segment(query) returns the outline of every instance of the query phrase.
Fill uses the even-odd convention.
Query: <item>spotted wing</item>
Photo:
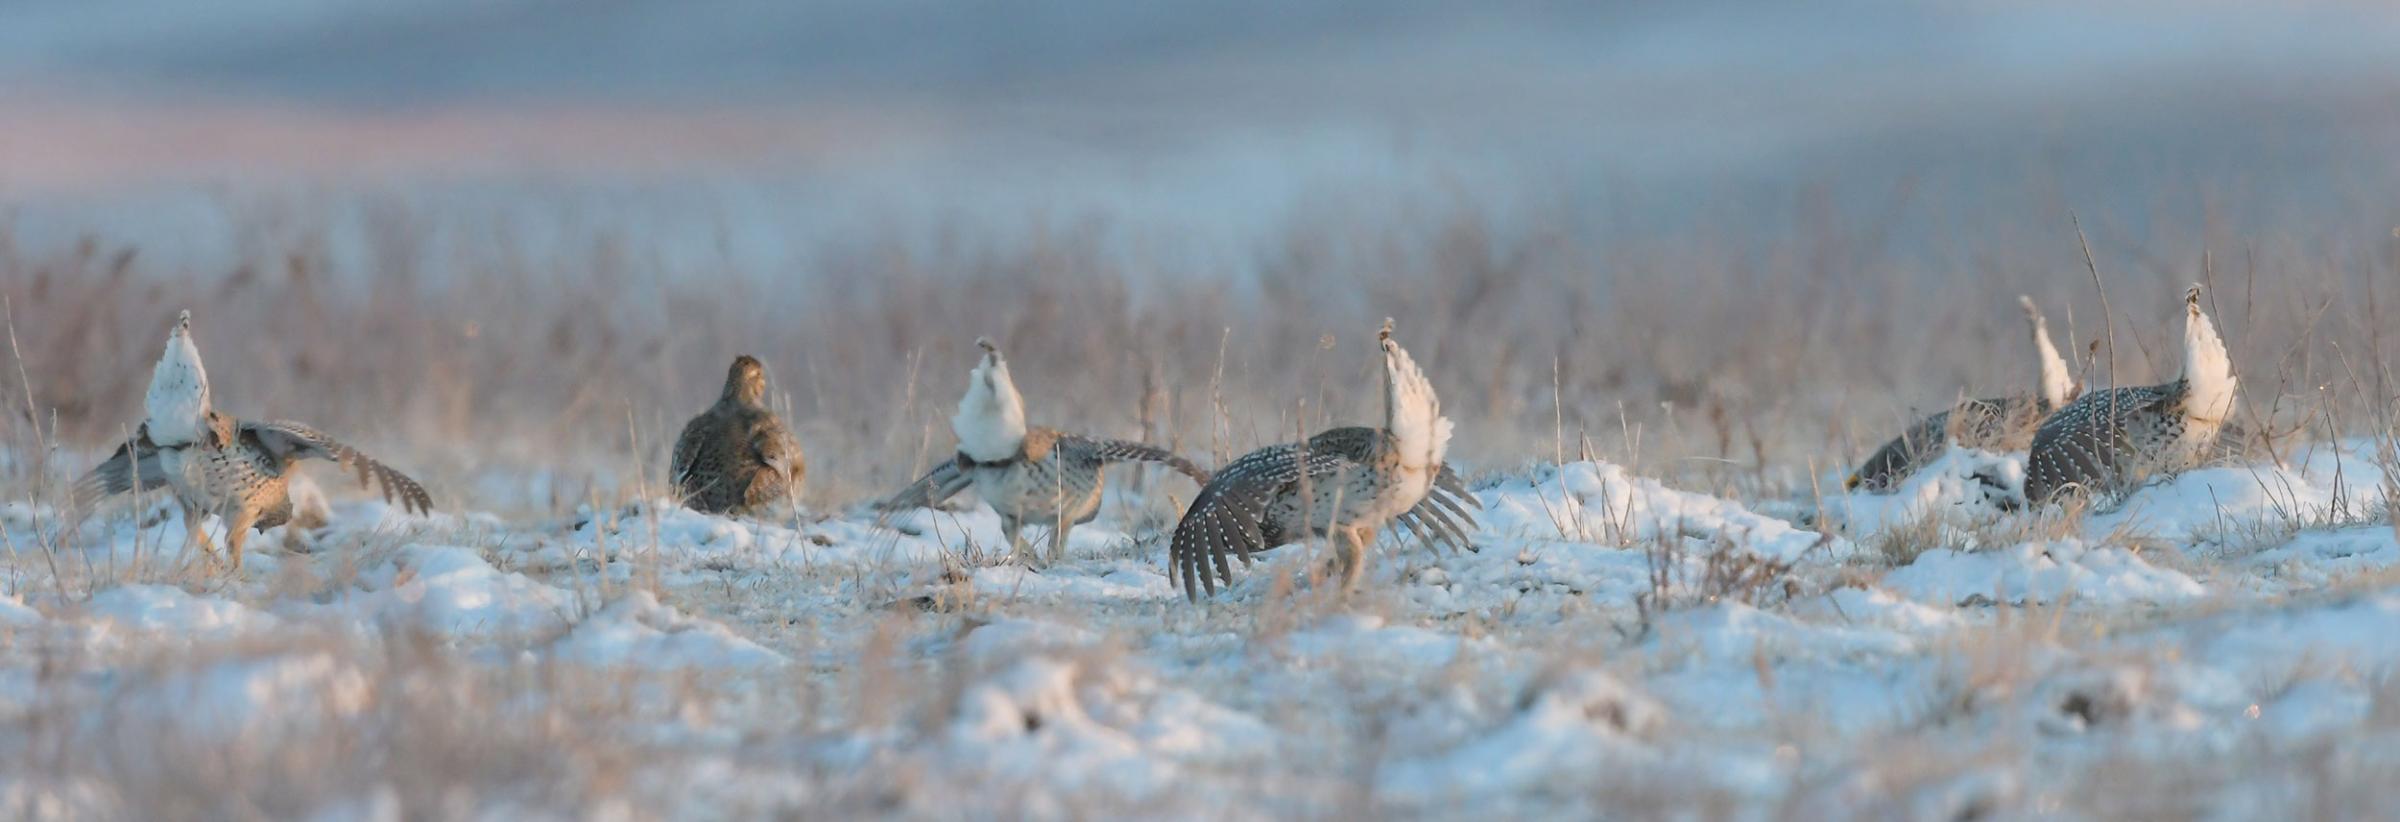
[[[1920,419],[1875,452],[1845,481],[1845,489],[1888,490],[1945,449],[1952,411],[1944,411]]]
[[[892,496],[876,504],[876,508],[885,511],[896,511],[937,506],[966,489],[972,484],[972,478],[960,469],[956,460],[944,460],[923,476]]]
[[[2080,488],[2085,493],[2106,495],[2118,491],[2120,482],[2137,469],[2135,463],[2142,455],[2132,436],[2132,421],[2144,415],[2158,415],[2179,396],[2164,386],[2115,388],[2086,394],[2048,418],[2037,430],[2026,467],[2026,496],[2036,504],[2047,502],[2063,491]]]
[[[405,510],[420,514],[429,513],[433,507],[429,494],[413,479],[314,429],[298,423],[277,421],[261,423],[244,422],[240,427],[241,439],[255,444],[271,455],[285,459],[322,459],[334,462],[354,471],[362,486],[373,487],[379,484],[386,500],[399,502]]]
[[[114,495],[163,487],[166,481],[160,464],[157,446],[149,439],[146,425],[136,431],[132,439],[120,445],[111,456],[74,483],[69,492],[70,506],[77,511],[87,511],[101,500]]]
[[[1061,435],[1056,447],[1066,450],[1069,459],[1088,460],[1097,463],[1122,462],[1146,462],[1163,464],[1205,486],[1210,480],[1210,473],[1184,457],[1163,449],[1143,444],[1117,440],[1089,438],[1075,435]]]
[[[1231,558],[1240,557],[1246,564],[1252,554],[1271,548],[1265,534],[1265,510],[1274,499],[1304,479],[1327,480],[1361,468],[1366,439],[1327,436],[1350,429],[1340,429],[1312,438],[1309,445],[1286,444],[1257,449],[1221,469],[1200,491],[1171,538],[1170,576],[1180,576],[1188,599],[1197,600],[1203,588],[1212,596],[1219,582],[1232,583]],[[1371,429],[1353,429],[1378,434]]]

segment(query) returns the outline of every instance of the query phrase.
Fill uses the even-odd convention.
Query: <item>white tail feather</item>
[[[1023,400],[998,349],[986,339],[978,339],[985,353],[970,375],[970,384],[952,420],[953,430],[959,441],[959,450],[978,461],[995,462],[1012,458],[1021,452],[1028,431]]]
[[[200,355],[189,331],[189,311],[184,311],[171,332],[163,353],[155,368],[145,399],[148,435],[155,444],[171,447],[203,443],[211,406],[208,380]]]
[[[1405,349],[1389,336],[1388,320],[1381,345],[1385,354],[1387,397],[1386,429],[1393,435],[1404,466],[1415,468],[1438,466],[1443,462],[1453,429],[1453,423],[1441,415],[1438,397],[1430,383]]]
[[[2181,378],[2186,384],[2184,412],[2195,419],[2220,422],[2231,416],[2236,398],[2236,380],[2226,348],[2211,320],[2200,308],[2198,297],[2201,288],[2197,284],[2186,294],[2187,316],[2185,356]]]
[[[2041,395],[2048,408],[2055,409],[2062,407],[2074,398],[2078,392],[2070,368],[2053,344],[2043,316],[2029,297],[2021,295],[2020,300],[2029,318],[2040,364]]]

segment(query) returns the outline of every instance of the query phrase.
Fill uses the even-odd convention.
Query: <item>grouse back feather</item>
[[[2209,456],[2234,406],[2237,385],[2223,342],[2199,303],[2200,286],[2195,285],[2185,293],[2185,349],[2181,375],[2174,381],[2158,385],[2116,388],[2085,394],[2045,421],[2035,436],[2027,466],[2027,498],[2040,504],[2070,492],[2106,497],[2120,496],[2156,474],[2185,470]]]

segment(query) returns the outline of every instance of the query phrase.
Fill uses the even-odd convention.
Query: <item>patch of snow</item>
[[[2237,522],[2320,522],[2340,499],[2353,515],[2363,513],[2368,505],[2382,498],[2384,475],[2370,456],[2372,446],[2360,440],[2307,448],[2283,468],[2272,463],[2208,467],[2185,472],[2138,489],[2109,510],[2087,517],[2086,534],[2102,535],[2122,530],[2139,535],[2181,540]]]
[[[1266,754],[1274,735],[1265,725],[1242,713],[1216,706],[1190,693],[1161,687],[1154,679],[1111,665],[1039,655],[1018,660],[974,683],[961,697],[950,735],[954,756],[1011,781],[1041,782],[1068,792],[1096,791],[1138,802],[1174,786],[1189,762],[1236,762]]]
[[[785,659],[717,622],[690,616],[660,603],[650,592],[637,590],[619,599],[577,624],[572,631],[549,649],[556,658],[573,663],[595,666],[633,665],[655,669],[696,668],[760,670],[780,666]]]
[[[190,734],[211,744],[258,750],[270,749],[283,737],[347,719],[366,710],[374,699],[374,686],[365,673],[328,653],[313,653],[227,661],[134,686],[128,702],[162,713],[153,720],[179,733]]]
[[[1809,623],[1740,603],[1724,603],[1672,612],[1659,616],[1649,646],[1654,650],[1692,653],[1710,661],[1750,663],[1761,653],[1770,653],[1779,658],[1820,659],[1907,653],[1920,645],[1913,635],[1876,627]]]
[[[1796,615],[1822,620],[1838,620],[1845,623],[1889,629],[1920,637],[1934,635],[1960,627],[1964,624],[1957,612],[1946,607],[1936,607],[1898,596],[1885,589],[1843,587],[1819,597],[1807,598],[1794,603],[1791,610]]]
[[[416,545],[402,550],[394,560],[362,575],[369,588],[355,609],[378,619],[412,625],[447,637],[540,635],[566,628],[576,611],[572,595],[519,573],[499,571],[471,548]]]
[[[2245,563],[2263,574],[2272,575],[2288,585],[2321,587],[2347,576],[2390,568],[2400,563],[2400,535],[2387,525],[2372,525],[2338,529],[2303,532],[2286,544],[2255,553]]]
[[[1994,602],[2014,604],[2054,603],[2067,601],[2090,607],[2115,607],[2130,604],[2168,604],[2200,598],[2206,591],[2200,583],[2178,571],[2154,566],[2129,550],[2073,538],[1968,552],[1939,548],[1926,551],[1907,566],[1892,571],[1883,578],[1883,585],[1924,602],[1953,605]]]
[[[527,563],[543,567],[563,567],[571,561],[601,558],[653,558],[676,567],[703,564],[796,567],[893,567],[939,562],[948,543],[1000,546],[998,518],[983,510],[989,528],[965,533],[948,522],[953,515],[974,521],[976,514],[952,515],[945,512],[914,511],[897,514],[887,524],[868,519],[831,519],[792,526],[788,523],[706,514],[660,499],[639,506],[629,515],[618,519],[590,518],[564,539],[535,546]],[[1087,528],[1077,528],[1073,542],[1088,544]],[[902,529],[920,529],[924,536],[911,536]]]
[[[1653,759],[1644,739],[1665,725],[1666,710],[1660,703],[1604,672],[1584,669],[1558,678],[1527,697],[1517,713],[1485,736],[1438,755],[1394,763],[1379,775],[1379,792],[1402,801],[1461,801],[1543,787],[1573,788],[1598,771],[1624,767],[1627,760]]]
[[[1628,544],[1672,535],[1701,536],[1728,541],[1765,558],[1792,562],[1806,555],[1822,560],[1839,560],[1856,552],[1848,541],[1798,529],[1782,520],[1756,513],[1737,502],[1707,495],[1673,490],[1652,479],[1633,476],[1619,465],[1586,461],[1536,471],[1526,478],[1505,480],[1477,494],[1484,504],[1483,531],[1504,537],[1518,537],[1605,544]]]
[[[118,632],[212,638],[219,638],[274,625],[278,621],[273,615],[255,611],[237,602],[219,597],[196,596],[168,585],[136,584],[107,589],[97,594],[81,608],[85,619]]]
[[[1051,621],[1010,617],[975,627],[959,640],[959,649],[968,659],[989,665],[995,665],[1009,660],[1039,653],[1087,647],[1098,639],[1088,630]]]
[[[2400,675],[2400,644],[2391,640],[2400,634],[2400,593],[2387,591],[2343,602],[2264,613],[2249,613],[2220,621],[2188,639],[2195,655],[2210,659],[2239,661],[2244,667],[2282,673],[2302,669],[2304,665],[2336,666],[2374,676]]]
[[[972,578],[974,588],[979,596],[1038,602],[1084,603],[1097,602],[1170,602],[1183,598],[1180,589],[1171,584],[1167,577],[1153,568],[1118,564],[1113,567],[1065,566],[1036,571],[1017,565],[1002,565],[977,568]]]
[[[1336,664],[1358,670],[1428,670],[1442,667],[1456,661],[1465,641],[1457,636],[1410,626],[1389,626],[1381,616],[1345,615],[1330,618],[1286,638],[1285,648],[1298,657]]]
[[[1824,502],[1827,516],[1847,534],[1855,538],[1934,517],[1945,523],[1963,526],[1997,519],[2023,507],[2024,455],[2020,453],[2003,454],[1952,446],[1887,492],[1846,492],[1829,497]],[[1839,477],[1826,487],[1839,489]]]
[[[657,742],[662,762],[626,784],[661,797],[704,783],[710,796],[754,795],[760,813],[890,792],[888,812],[930,816],[1253,815],[1608,815],[1621,791],[1658,787],[1663,809],[1702,815],[2028,814],[2093,763],[2318,750],[2377,756],[2374,723],[2400,661],[2400,592],[2374,573],[2400,564],[2400,544],[2387,524],[2319,530],[2243,553],[2200,550],[2211,534],[2276,534],[2274,504],[2214,485],[2278,468],[2207,469],[2160,483],[2081,527],[2134,532],[2141,553],[2093,537],[1929,550],[1897,570],[1857,548],[1879,527],[1937,516],[1960,534],[1990,539],[1985,477],[2015,481],[2022,457],[1955,451],[1892,494],[1829,499],[1825,510],[1859,542],[1794,527],[1744,503],[1673,489],[1602,463],[1579,463],[1486,482],[1476,553],[1387,548],[1353,599],[1279,594],[1324,558],[1321,546],[1283,552],[1198,608],[1161,571],[1162,540],[1131,544],[1129,519],[1077,527],[1068,562],[1039,570],[998,564],[998,520],[985,508],[763,522],[643,504],[616,521],[530,523],[458,512],[406,526],[478,547],[373,540],[254,568],[213,595],[154,585],[109,588],[86,605],[51,601],[23,566],[17,584],[43,611],[2,596],[0,646],[0,714],[101,703],[145,721],[111,727],[177,730],[184,709],[225,714],[187,722],[197,736],[251,747],[372,709],[385,679],[356,684],[387,625],[423,626],[473,666],[564,664],[686,672],[654,682],[632,677],[623,715],[593,737]],[[890,695],[902,716],[844,726],[866,654],[890,651],[897,670],[928,674]],[[108,657],[131,642],[96,642],[64,679],[37,668],[38,648],[79,631],[98,637],[240,638],[241,643],[146,645],[138,667]],[[1798,559],[1790,575],[1717,597],[1699,587],[1710,559]],[[84,525],[97,559],[131,557],[135,528],[124,517]],[[2060,603],[2057,630],[1999,631],[2014,617],[1989,603]],[[397,511],[372,501],[336,505],[333,529],[388,528]],[[2301,501],[2332,499],[2325,457],[2298,456],[2288,477],[2309,480]],[[261,657],[273,638],[319,624],[346,632]],[[147,553],[182,539],[172,515],[141,532]],[[504,698],[539,713],[550,695],[531,685]],[[1668,602],[1638,606],[1664,573]],[[754,672],[806,685],[761,689]],[[21,503],[0,508],[0,518],[35,516]],[[2233,786],[2194,801],[2239,801]]]
[[[2259,708],[2257,721],[2266,725],[2268,734],[2287,739],[2304,739],[2344,733],[2370,719],[2376,706],[2376,696],[2361,689],[2324,680],[2311,680],[2298,683]]]
[[[2098,731],[2121,731],[2127,724],[2138,723],[2150,728],[2190,729],[2198,725],[2199,719],[2178,700],[2170,683],[2159,682],[2149,669],[2130,663],[2058,671],[2038,681],[2031,697],[2020,704],[2026,723],[2041,732],[2054,735],[2080,734]]]
[[[0,593],[0,628],[13,628],[28,627],[40,624],[45,619],[39,612],[25,605],[13,595]]]

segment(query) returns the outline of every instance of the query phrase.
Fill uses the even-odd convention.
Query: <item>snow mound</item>
[[[2381,500],[2385,476],[2371,456],[2372,445],[2362,440],[2311,447],[2281,466],[2271,463],[2210,467],[2187,471],[2136,490],[2118,504],[2087,519],[2086,534],[2104,534],[2121,529],[2139,535],[2165,539],[2186,539],[2238,522],[2319,521],[2339,503],[2354,515],[2363,513],[2372,501]]]
[[[2004,454],[1953,446],[1932,462],[1925,465],[1888,492],[1878,493],[1861,491],[1842,494],[1825,500],[1826,515],[1846,533],[1854,536],[1869,534],[1920,521],[1929,516],[1940,517],[1942,522],[1963,525],[1988,521],[2024,507],[2024,454]]]
[[[117,631],[146,634],[179,635],[197,638],[219,638],[274,625],[277,621],[275,617],[226,599],[195,596],[171,585],[137,584],[108,589],[94,596],[84,607],[84,615],[97,625]]]
[[[1177,784],[1189,765],[1251,761],[1270,752],[1275,735],[1267,726],[1248,715],[1218,706],[1184,690],[1163,687],[1153,678],[1116,664],[1043,655],[1019,660],[970,686],[961,696],[950,732],[951,752],[960,764],[983,769],[1004,780],[1041,783],[1068,792],[1096,791],[1136,801],[1148,799]]]
[[[2122,727],[2130,723],[2163,724],[2172,727],[2189,727],[2197,722],[2171,692],[2169,684],[2160,682],[2144,667],[2120,664],[2058,672],[2040,681],[2033,697],[2022,704],[2027,720],[2036,730],[2053,735],[2077,734]]]
[[[1174,786],[1191,766],[1218,766],[1253,761],[1271,753],[1277,736],[1270,727],[1247,714],[1218,705],[1190,691],[1168,685],[1085,628],[1042,619],[1007,618],[976,626],[956,640],[956,658],[969,670],[983,672],[959,695],[945,750],[953,765],[985,774],[1000,781],[1070,793],[1095,792],[1134,801],[1149,799]]]
[[[2400,594],[2388,590],[2356,600],[2280,611],[2232,615],[2197,630],[2187,641],[2196,648],[2195,656],[2213,661],[2237,663],[2252,670],[2291,671],[2306,663],[2343,665],[2377,678],[2400,674],[2400,644],[2390,641],[2400,630]]]
[[[1871,626],[1821,624],[1799,620],[1741,603],[1730,602],[1668,613],[1659,617],[1652,649],[1696,655],[1699,659],[1738,666],[1750,664],[1761,655],[1782,659],[1838,659],[1907,653],[1919,645],[1915,638],[1899,632]]]
[[[372,704],[375,688],[365,672],[327,653],[316,653],[232,660],[135,686],[126,703],[159,713],[152,720],[191,738],[187,740],[250,750],[270,750],[282,739],[360,714]]]
[[[1382,617],[1365,615],[1344,615],[1330,618],[1308,629],[1291,634],[1285,641],[1286,648],[1296,657],[1358,671],[1428,671],[1448,665],[1458,658],[1465,641],[1458,636],[1410,626],[1388,626]]]
[[[43,622],[43,616],[37,611],[25,605],[13,595],[0,594],[0,628],[30,627]]]
[[[1886,574],[1883,585],[1924,602],[1955,606],[1992,603],[2031,604],[2070,601],[2080,605],[2112,607],[2130,604],[2169,604],[2198,598],[2206,592],[2201,584],[2181,572],[2152,565],[2130,550],[2071,538],[1962,553],[1948,549],[1929,549],[1910,564]]]
[[[1948,607],[1935,607],[1898,596],[1887,590],[1844,587],[1821,596],[1808,598],[1794,602],[1791,609],[1794,615],[1817,619],[1835,619],[1848,624],[1898,631],[1917,636],[1929,636],[1966,625],[1957,612]]]
[[[687,615],[670,606],[662,605],[649,591],[633,591],[584,620],[551,648],[559,660],[598,667],[633,665],[655,668],[765,669],[780,666],[785,658],[739,635],[720,623]]]
[[[557,568],[578,560],[652,557],[672,567],[707,565],[750,567],[839,566],[868,567],[937,562],[943,551],[943,544],[885,528],[868,519],[830,519],[798,525],[708,514],[688,509],[665,498],[639,505],[620,518],[589,517],[562,540],[549,541],[529,550],[528,564]],[[997,534],[997,518],[993,518],[993,534]]]
[[[2247,564],[2273,576],[2286,585],[2320,587],[2345,576],[2386,569],[2400,563],[2400,533],[2390,526],[2374,525],[2302,533],[2286,544],[2251,555]]]
[[[1154,568],[1120,565],[1098,569],[1061,566],[1036,572],[1019,565],[988,566],[976,569],[972,578],[973,587],[979,595],[1034,602],[1084,603],[1104,601],[1125,602],[1169,602],[1181,599],[1182,593]]]
[[[1527,696],[1515,715],[1484,736],[1432,757],[1396,762],[1381,774],[1379,790],[1385,795],[1406,801],[1459,800],[1549,786],[1568,787],[1586,782],[1592,773],[1652,758],[1644,739],[1665,725],[1666,709],[1658,702],[1602,671],[1584,670],[1561,676]]]
[[[1086,629],[1045,620],[1026,618],[1005,618],[975,627],[958,640],[957,648],[968,659],[982,665],[999,665],[1014,659],[1043,653],[1085,648],[1098,641],[1098,637]]]
[[[1619,465],[1585,460],[1535,471],[1527,477],[1506,480],[1478,494],[1484,504],[1483,531],[1500,536],[1621,545],[1673,535],[1704,536],[1725,540],[1770,560],[1795,561],[1805,554],[1820,560],[1843,559],[1857,551],[1849,542],[1798,529],[1786,521],[1756,513],[1736,501],[1671,489],[1652,479],[1633,476]]]
[[[407,547],[393,561],[362,575],[371,588],[359,610],[380,620],[416,626],[444,637],[506,637],[547,634],[565,628],[575,612],[573,596],[518,573],[498,571],[473,549],[419,545]]]
[[[1564,466],[1536,468],[1524,476],[1502,480],[1477,492],[1484,509],[1475,552],[1409,556],[1399,575],[1399,594],[1430,615],[1505,613],[1513,621],[1555,621],[1587,607],[1627,607],[1654,588],[1653,565],[1664,560],[1668,588],[1677,595],[1694,594],[1713,563],[1794,563],[1813,567],[1837,565],[1860,554],[1859,546],[1845,539],[1795,527],[1786,520],[1761,514],[1735,501],[1668,488],[1654,480],[1632,476],[1618,465],[1579,461]]]

